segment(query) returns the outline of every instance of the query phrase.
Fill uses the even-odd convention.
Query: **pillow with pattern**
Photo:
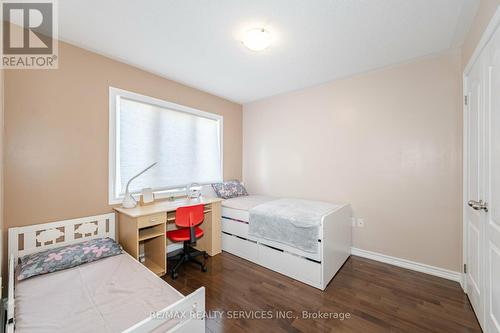
[[[74,267],[86,263],[92,262],[104,258],[120,254],[122,253],[122,247],[111,238],[98,238],[82,242],[51,249],[23,256],[21,259],[19,273],[17,279],[22,280],[39,275],[50,273]]]
[[[216,183],[211,185],[219,198],[228,199],[243,196],[249,196],[244,186],[237,180],[229,180],[231,181],[226,181],[222,183]]]

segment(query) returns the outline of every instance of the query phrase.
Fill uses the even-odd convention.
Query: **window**
[[[109,192],[109,204],[119,203],[123,197],[128,180],[152,163],[159,163],[131,183],[129,189],[133,193],[138,193],[143,188],[151,187],[156,191],[164,191],[183,188],[191,183],[207,184],[222,181],[222,117],[220,116],[130,92],[110,87],[109,94],[110,107]]]

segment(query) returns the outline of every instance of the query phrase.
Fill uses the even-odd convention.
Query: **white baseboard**
[[[364,250],[358,248],[352,247],[351,250],[351,254],[373,260],[408,269],[428,274],[439,277],[458,282],[462,285],[462,274],[458,272],[436,267],[408,260],[390,256],[370,251]]]

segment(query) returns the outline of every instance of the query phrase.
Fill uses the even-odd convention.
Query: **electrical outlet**
[[[352,227],[356,227],[357,223],[356,218],[354,217],[351,218],[352,226]]]
[[[363,218],[357,218],[357,227],[362,228],[364,227],[365,223]]]

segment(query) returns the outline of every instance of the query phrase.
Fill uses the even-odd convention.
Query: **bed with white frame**
[[[16,264],[20,257],[52,248],[73,244],[95,238],[103,238],[107,237],[115,239],[115,213],[48,223],[8,229],[8,239],[9,265],[8,270],[9,276],[6,327],[6,332],[15,332],[16,314],[16,283],[23,283],[24,281],[16,282],[15,277]],[[185,297],[151,272],[146,270],[179,295],[178,300],[171,304],[167,304],[162,308],[155,310],[155,319],[151,315],[127,328],[123,332],[150,332],[168,326],[167,332],[205,332],[205,291],[202,287]],[[138,261],[132,260],[130,265],[141,265]],[[35,277],[35,279],[42,279],[46,276],[54,273]],[[133,258],[125,253],[117,256],[126,256]],[[84,265],[93,265],[97,261]],[[148,281],[154,278],[148,276]]]
[[[254,237],[249,235],[249,221],[250,217],[249,210],[258,205],[277,199],[268,197],[250,195],[226,200],[222,204],[222,249],[225,251],[312,286],[321,290],[325,289],[331,280],[349,257],[351,252],[351,208],[349,204],[341,204],[328,213],[322,216],[318,239],[318,252],[314,253],[306,252],[293,246],[271,240]]]

